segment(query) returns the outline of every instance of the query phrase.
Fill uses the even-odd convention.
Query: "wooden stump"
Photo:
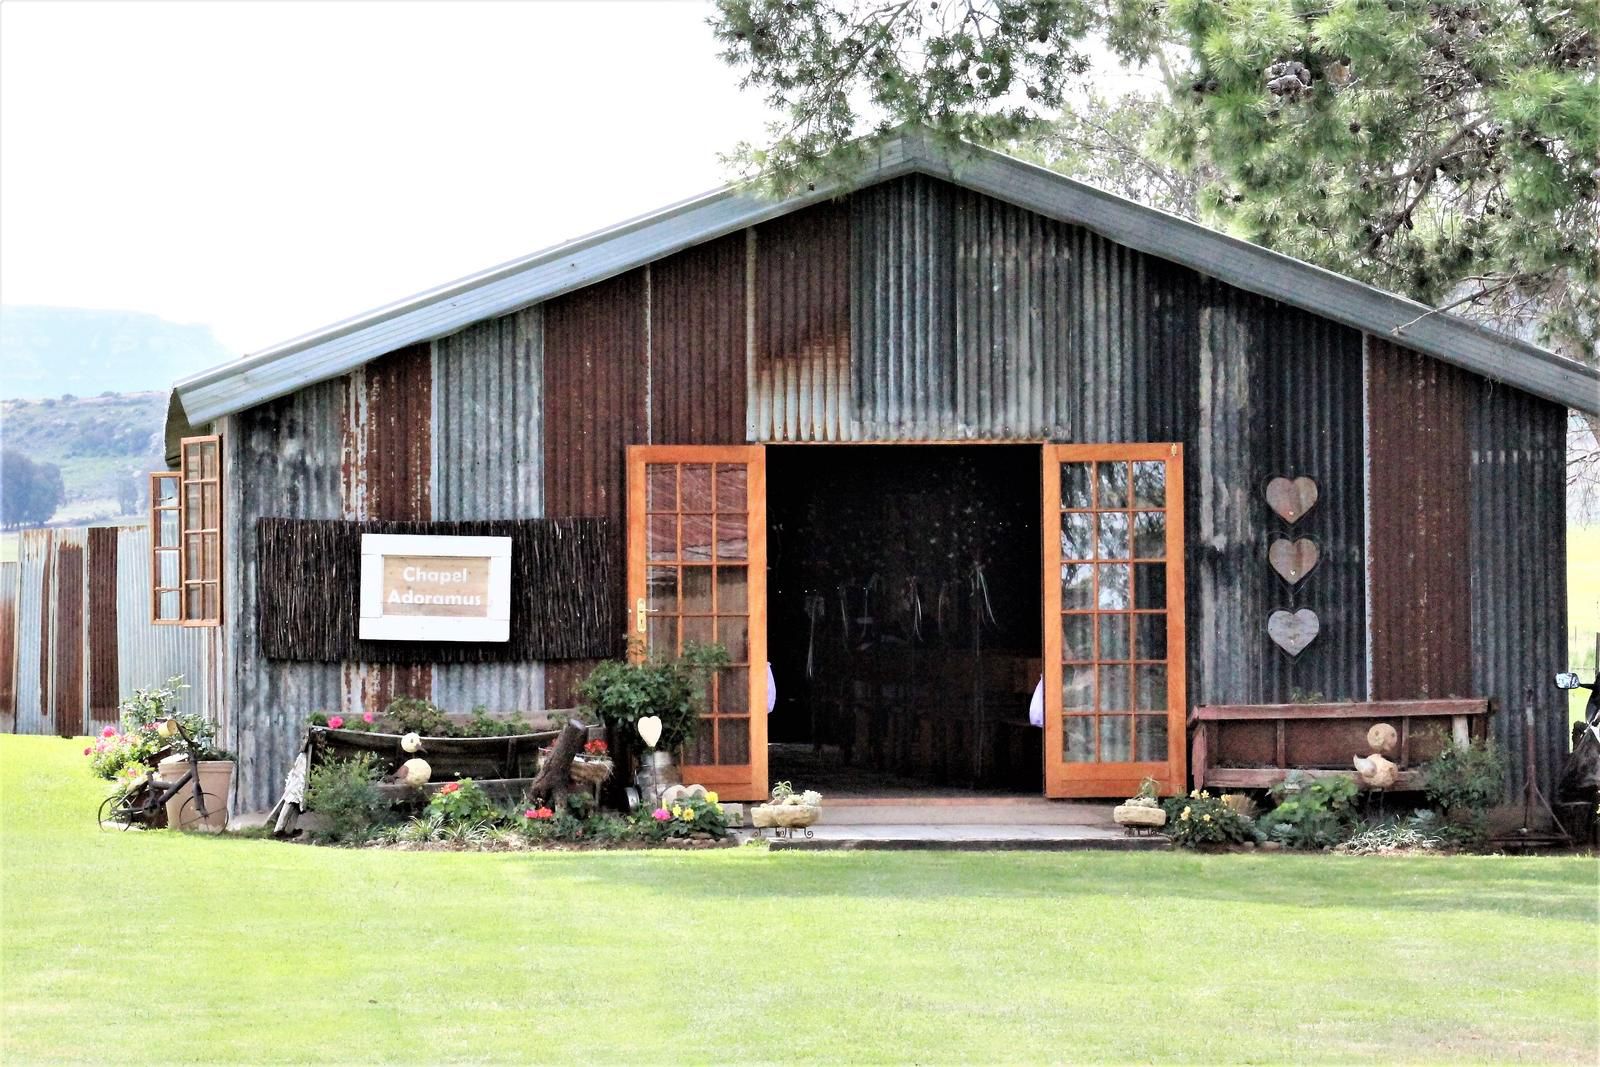
[[[558,808],[568,792],[570,770],[573,759],[582,749],[588,738],[588,727],[575,719],[569,719],[553,745],[550,755],[528,788],[526,797],[531,801],[542,801],[551,808]]]

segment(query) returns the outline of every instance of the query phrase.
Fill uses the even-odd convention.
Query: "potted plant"
[[[85,750],[96,773],[124,786],[137,779],[136,767],[153,768],[161,778],[174,782],[186,773],[191,744],[199,765],[199,783],[202,791],[217,802],[205,820],[204,829],[224,830],[234,768],[233,755],[216,747],[216,726],[201,714],[178,711],[179,692],[187,687],[179,675],[158,688],[137,690],[119,706],[121,730],[108,726],[93,748]],[[193,791],[187,787],[167,803],[168,826],[180,825],[183,805],[193,800]],[[163,731],[162,724],[174,719],[183,730]]]
[[[1160,805],[1158,797],[1159,787],[1155,780],[1147,777],[1141,783],[1138,793],[1113,809],[1113,820],[1130,832],[1158,829],[1166,825],[1167,815]]]
[[[822,794],[812,790],[797,793],[789,782],[783,781],[773,787],[770,802],[752,807],[750,811],[752,825],[757,828],[785,828],[790,829],[808,827],[817,822],[820,817]]]
[[[596,714],[611,732],[614,741],[641,758],[641,791],[653,800],[672,777],[672,756],[696,736],[705,702],[706,681],[716,671],[728,666],[729,658],[723,645],[690,643],[680,659],[645,658],[636,644],[629,659],[601,662],[577,688],[582,705]]]

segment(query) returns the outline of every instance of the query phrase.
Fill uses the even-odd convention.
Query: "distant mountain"
[[[177,324],[146,313],[96,309],[13,305],[0,307],[0,399],[76,396],[168,390],[175,380],[237,356],[221,345],[207,326]]]
[[[168,395],[165,390],[68,399],[0,400],[0,445],[6,452],[17,452],[34,461],[53,464],[60,467],[66,499],[51,518],[52,524],[77,524],[143,516],[148,503],[148,472],[165,468],[164,429]]]

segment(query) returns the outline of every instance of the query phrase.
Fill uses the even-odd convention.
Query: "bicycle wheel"
[[[127,803],[126,798],[121,796],[108,796],[102,802],[99,808],[97,819],[99,827],[102,831],[113,830],[127,831],[135,824],[134,811]]]
[[[226,801],[210,792],[202,792],[205,811],[210,818],[202,815],[199,801],[191,790],[179,811],[176,828],[180,830],[208,832],[219,832],[225,828],[227,806]]]

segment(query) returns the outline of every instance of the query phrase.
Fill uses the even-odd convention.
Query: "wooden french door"
[[[1184,789],[1186,718],[1182,446],[1163,444],[1045,445],[1043,497],[1045,761],[1046,795],[1053,797],[1127,797],[1148,777],[1158,780],[1163,794]]]
[[[646,655],[674,658],[691,642],[720,643],[727,649],[733,664],[714,679],[707,694],[707,709],[695,738],[680,756],[684,782],[702,784],[729,800],[763,800],[768,795],[766,709],[766,503],[764,449],[760,446],[651,446],[632,446],[628,452],[628,575],[631,636],[641,641]]]

